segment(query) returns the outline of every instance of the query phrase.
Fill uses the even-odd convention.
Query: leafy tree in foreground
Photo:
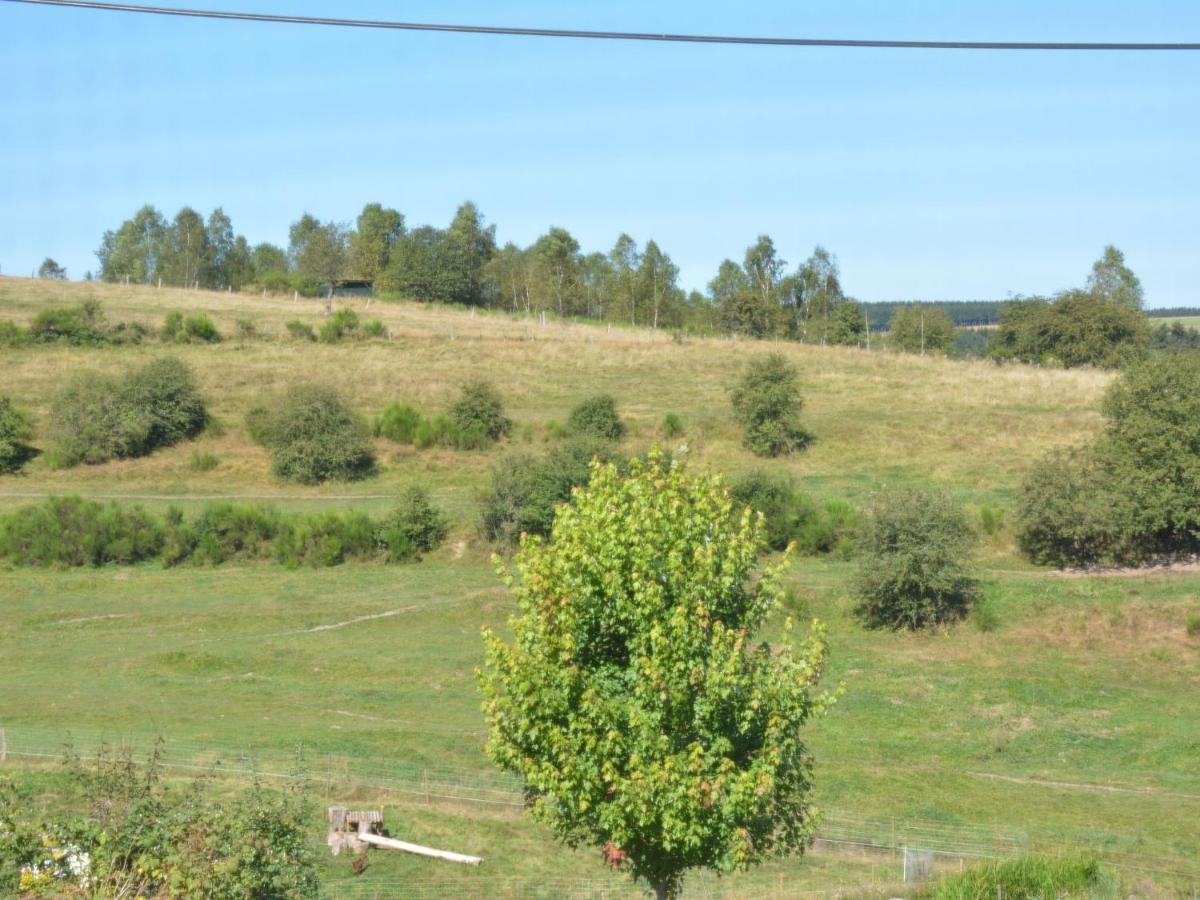
[[[781,354],[773,353],[749,363],[739,383],[730,393],[736,419],[746,428],[742,443],[756,455],[773,457],[791,453],[806,446],[812,438],[799,424],[799,413],[803,404],[799,391],[799,373]]]
[[[829,706],[833,698],[816,689],[828,649],[820,625],[801,646],[756,644],[753,638],[781,599],[780,579],[786,559],[754,580],[762,520],[732,501],[720,476],[694,475],[654,450],[623,478],[615,465],[594,464],[590,484],[557,512],[550,541],[527,536],[516,557],[519,616],[511,621],[514,643],[486,631],[487,663],[479,678],[491,731],[487,749],[496,763],[526,779],[532,814],[571,846],[591,844],[605,848],[605,857],[649,881],[659,898],[677,896],[688,868],[741,871],[766,857],[802,851],[813,836],[817,811],[810,803],[812,759],[800,735],[803,724]]]

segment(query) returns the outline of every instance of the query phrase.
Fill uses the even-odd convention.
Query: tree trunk
[[[656,900],[668,900],[669,896],[668,887],[664,884],[661,883],[654,885]]]

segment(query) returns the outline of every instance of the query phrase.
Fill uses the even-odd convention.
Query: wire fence
[[[367,789],[427,802],[520,810],[526,800],[521,780],[502,772],[416,765],[358,757],[300,744],[288,751],[274,745],[222,749],[199,742],[84,728],[20,726],[0,726],[0,762],[50,762],[63,758],[68,748],[82,760],[94,759],[103,747],[129,749],[135,756],[147,754],[158,743],[161,767],[167,771],[277,780],[305,779],[329,799]],[[1133,877],[1165,878],[1190,890],[1200,883],[1200,868],[1192,861],[1042,840],[1032,847],[1029,835],[1017,830],[914,818],[870,817],[835,809],[823,811],[814,849],[818,852],[872,854],[898,861],[914,849],[936,858],[938,863],[1010,858],[1032,851],[1063,853],[1087,852]],[[479,885],[489,897],[620,898],[642,896],[644,892],[622,879],[542,881],[488,878]],[[446,882],[405,882],[401,885],[358,882],[328,885],[324,897],[353,899],[378,897],[447,897]],[[720,880],[690,879],[687,894],[699,897],[758,897],[742,883],[734,894]],[[823,896],[820,892],[797,894],[780,885],[763,890],[762,896]]]

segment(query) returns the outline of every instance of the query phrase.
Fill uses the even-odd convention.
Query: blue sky
[[[1200,53],[1021,53],[769,48],[616,43],[363,31],[197,21],[0,3],[0,272],[26,275],[50,254],[78,277],[93,267],[101,234],[148,201],[170,215],[186,203],[206,212],[221,204],[250,241],[286,242],[287,226],[303,212],[350,223],[366,201],[400,208],[410,224],[447,223],[459,201],[473,199],[505,240],[526,244],[552,224],[570,229],[587,249],[609,249],[620,231],[657,240],[680,265],[683,286],[703,288],[724,256],[737,258],[758,233],[770,233],[787,261],[799,264],[819,242],[839,257],[846,290],[863,299],[977,299],[1053,291],[1081,283],[1106,242],[1119,245],[1144,282],[1149,306],[1200,304]],[[1200,4],[1193,1],[1104,2],[827,0],[823,2],[398,2],[355,0],[192,0],[174,5],[426,21],[628,30],[911,39],[1200,41]]]

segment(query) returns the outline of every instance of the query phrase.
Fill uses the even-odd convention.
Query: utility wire
[[[1200,51],[1200,43],[977,41],[913,41],[858,39],[764,37],[721,35],[707,35],[444,24],[284,15],[261,13],[165,7],[83,0],[4,0],[4,2],[204,19],[214,19],[354,28],[489,35],[707,44],[813,47],[914,49],[1100,51]]]

